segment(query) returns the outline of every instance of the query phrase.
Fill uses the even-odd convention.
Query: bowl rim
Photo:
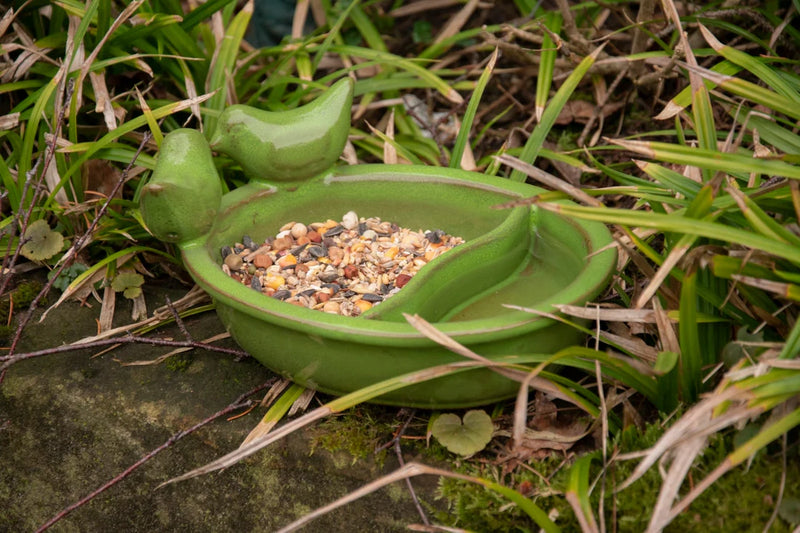
[[[336,315],[291,305],[259,293],[235,281],[224,273],[207,249],[209,233],[180,245],[185,266],[198,285],[211,295],[217,305],[224,305],[289,329],[324,338],[374,345],[399,346],[427,346],[433,342],[407,322],[372,320]],[[523,198],[546,192],[539,187],[458,169],[412,165],[355,165],[336,167],[301,186],[313,187],[334,182],[395,181],[437,182],[482,189]],[[613,241],[608,228],[602,223],[569,219],[554,213],[547,213],[569,224],[582,238],[588,252],[583,268],[570,283],[552,295],[532,305],[532,309],[554,313],[553,304],[583,304],[596,296],[605,288],[615,268],[617,259],[616,248],[606,246]],[[461,343],[470,344],[499,340],[539,330],[553,324],[553,319],[516,310],[496,317],[434,323],[437,329]],[[250,186],[265,192],[265,186],[251,183],[232,192],[242,196]],[[280,189],[267,187],[270,194]]]

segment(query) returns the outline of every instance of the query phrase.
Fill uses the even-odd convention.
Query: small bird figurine
[[[244,105],[233,105],[226,108],[220,116],[210,141],[211,149],[229,156],[239,163],[250,179],[272,182],[295,181],[309,178],[331,167],[339,158],[346,142],[350,125],[350,112],[353,96],[353,80],[344,77],[311,103],[287,111],[271,112]]]

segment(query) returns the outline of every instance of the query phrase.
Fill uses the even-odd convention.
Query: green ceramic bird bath
[[[141,204],[145,222],[156,237],[179,245],[187,271],[215,301],[217,313],[237,343],[270,369],[303,385],[339,396],[400,374],[461,360],[458,356],[425,337],[405,321],[404,314],[417,314],[457,341],[489,359],[527,353],[550,353],[583,340],[583,334],[555,321],[503,306],[509,304],[552,312],[554,304],[583,304],[597,296],[606,286],[617,260],[613,249],[597,252],[612,240],[602,224],[567,219],[551,212],[522,206],[504,211],[491,206],[543,192],[539,188],[477,173],[434,167],[403,165],[333,166],[341,154],[349,128],[352,82],[343,79],[310,104],[287,112],[271,113],[234,105],[223,113],[209,143],[195,130],[178,130],[165,137],[153,176],[143,191]],[[431,261],[396,294],[358,317],[341,316],[292,305],[254,290],[223,272],[221,248],[249,236],[258,243],[276,234],[287,221],[338,220],[349,210],[417,230],[439,228],[466,241]],[[380,403],[435,408],[452,408],[479,405],[514,396],[518,384],[487,369],[475,369],[404,388],[376,399]],[[248,184],[223,195],[211,150],[226,154],[238,162],[251,180]]]

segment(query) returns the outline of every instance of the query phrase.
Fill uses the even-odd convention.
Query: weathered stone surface
[[[230,404],[236,397],[270,378],[270,372],[254,361],[234,362],[231,356],[195,350],[190,364],[182,371],[173,365],[123,366],[117,361],[153,359],[169,349],[142,345],[127,345],[94,359],[88,350],[24,361],[11,367],[0,389],[0,531],[32,531],[63,509],[89,494],[170,438]],[[271,531],[381,475],[382,471],[372,462],[346,460],[319,449],[311,456],[306,434],[297,433],[229,469],[155,490],[159,483],[206,463],[237,447],[266,411],[262,407],[232,422],[220,419],[166,449],[127,478],[59,522],[52,531]],[[403,486],[397,484],[313,522],[306,531],[400,531],[406,524],[420,521]],[[31,323],[20,352],[56,345],[94,333],[97,304],[93,310],[70,303],[52,312],[44,324]],[[187,329],[198,340],[223,331],[213,312],[186,320]],[[176,327],[154,333],[161,337],[182,338]],[[150,307],[163,303],[164,293],[147,295]],[[125,318],[124,301],[117,315]],[[386,463],[383,473],[397,466]],[[183,293],[168,294],[174,301]]]

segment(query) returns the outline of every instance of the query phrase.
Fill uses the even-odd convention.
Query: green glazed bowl
[[[405,165],[358,165],[335,167],[312,178],[275,186],[259,179],[224,195],[209,229],[200,236],[179,242],[185,266],[199,286],[213,297],[219,317],[238,344],[268,368],[300,384],[339,396],[399,375],[464,359],[417,332],[402,315],[416,313],[458,342],[489,358],[513,362],[519,354],[549,354],[584,340],[584,334],[557,321],[503,306],[508,304],[552,312],[554,303],[582,305],[596,297],[606,286],[615,267],[616,253],[613,248],[600,251],[612,241],[607,228],[599,223],[570,220],[549,211],[528,207],[496,210],[493,206],[544,192],[536,187],[490,176],[446,168]],[[399,293],[359,317],[346,317],[290,305],[247,287],[223,273],[220,249],[249,235],[257,243],[274,234],[288,221],[308,222],[341,218],[351,209],[363,218],[376,216],[414,230],[442,229],[467,241],[430,262]],[[442,409],[481,405],[516,395],[519,384],[483,367],[412,385],[377,398],[378,403]],[[159,216],[160,207],[144,219]]]

